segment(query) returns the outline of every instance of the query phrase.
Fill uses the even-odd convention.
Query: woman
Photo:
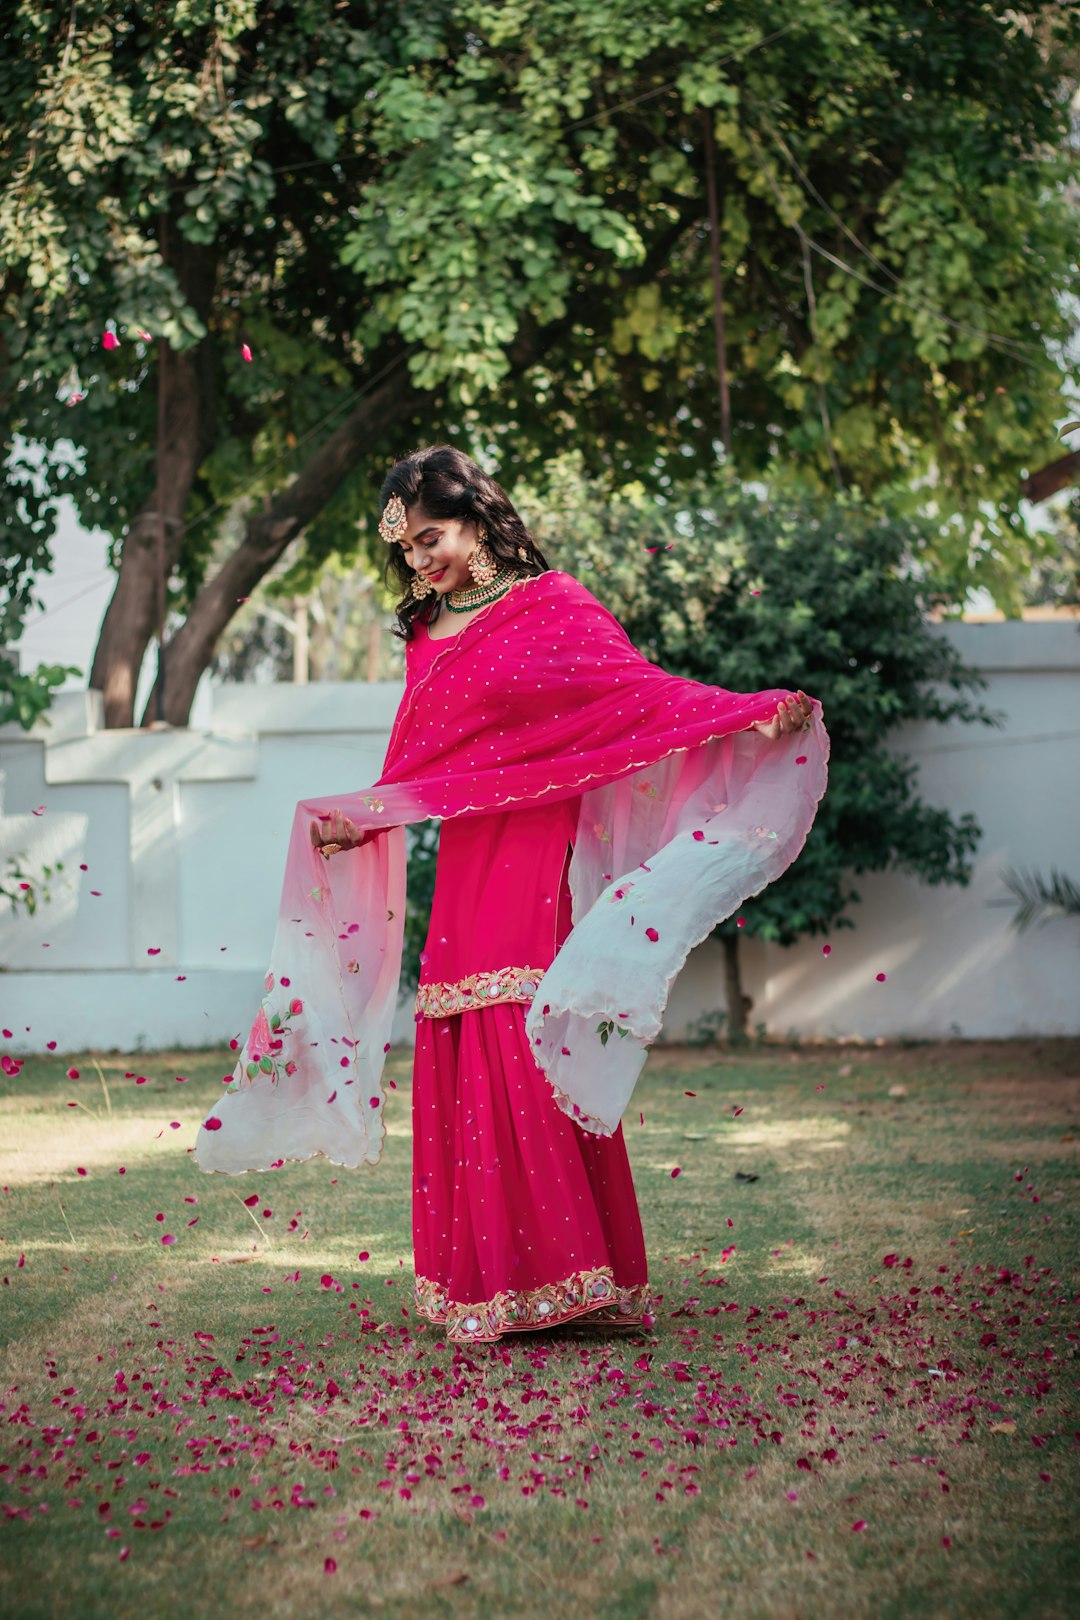
[[[417,995],[413,1101],[413,1228],[417,1310],[456,1340],[482,1341],[579,1318],[634,1327],[643,1321],[648,1270],[620,1119],[686,953],[744,898],[770,882],[798,853],[824,787],[827,741],[815,707],[803,693],[733,694],[667,675],[638,654],[609,612],[571,576],[549,568],[500,486],[453,446],[436,446],[403,458],[385,478],[380,499],[389,570],[405,590],[397,611],[407,656],[406,685],[380,780],[369,793],[298,806],[266,996],[232,1085],[199,1133],[198,1163],[232,1173],[322,1151],[339,1163],[377,1162],[382,1140],[380,1075],[400,967],[405,824],[436,815],[443,820],[433,905]]]

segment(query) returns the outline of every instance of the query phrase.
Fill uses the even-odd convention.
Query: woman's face
[[[453,591],[469,588],[475,584],[466,563],[478,546],[477,523],[469,521],[431,517],[417,502],[407,509],[408,525],[401,542],[405,562],[417,573],[430,581],[435,592],[441,596]]]

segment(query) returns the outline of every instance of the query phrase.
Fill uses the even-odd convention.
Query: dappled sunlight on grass
[[[77,1612],[89,1620],[160,1609],[164,1566],[192,1618],[364,1613],[528,1615],[557,1601],[569,1612],[627,1615],[977,1615],[987,1603],[1052,1617],[1073,1565],[1072,1504],[1080,1486],[1072,1437],[1069,1280],[1076,1268],[1077,1065],[1066,1044],[1016,1061],[1016,1053],[782,1051],[652,1056],[624,1124],[649,1247],[655,1328],[621,1335],[586,1324],[456,1348],[412,1312],[408,1054],[392,1053],[391,1129],[379,1169],[352,1173],[316,1160],[242,1178],[203,1176],[186,1152],[221,1079],[220,1054],[184,1054],[177,1084],[164,1058],[110,1061],[111,1117],[91,1063],[33,1060],[0,1094],[5,1132],[0,1182],[0,1283],[5,1291],[0,1502],[11,1551],[0,1575],[0,1609],[13,1613]],[[1019,1073],[1018,1098],[1000,1085],[1006,1057]],[[1016,1162],[997,1151],[1011,1131]]]

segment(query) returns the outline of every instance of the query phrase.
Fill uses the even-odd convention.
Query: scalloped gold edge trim
[[[578,1270],[559,1280],[530,1289],[500,1291],[490,1301],[465,1303],[449,1300],[446,1289],[432,1279],[417,1275],[414,1282],[414,1302],[417,1312],[434,1325],[446,1327],[448,1340],[455,1342],[495,1342],[505,1333],[546,1329],[594,1312],[611,1313],[612,1323],[623,1320],[626,1326],[645,1308],[647,1284],[623,1286],[615,1284],[610,1265]],[[540,1307],[546,1303],[553,1308],[542,1313]],[[586,1298],[586,1289],[594,1292]]]

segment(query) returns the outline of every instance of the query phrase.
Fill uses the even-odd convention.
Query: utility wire
[[[764,117],[759,114],[762,126],[809,194],[859,251],[899,288],[903,286],[902,279],[876,254],[866,246],[825,200],[801,167],[783,140]],[[1035,353],[1045,353],[1041,345],[1030,340],[1018,339],[968,326],[958,328],[998,344],[1030,350]],[[930,305],[921,302],[920,307],[936,315],[938,319],[954,326],[958,324]],[[833,260],[837,265],[852,274],[856,273],[838,260]],[[900,297],[899,293],[891,295],[884,290],[874,288],[882,291],[884,296]],[[912,302],[910,295],[903,294],[903,301]]]
[[[1005,351],[1019,364],[1034,372],[1040,372],[1041,368],[1019,351],[1020,343],[1003,335],[990,333],[956,320],[922,300],[905,293],[896,292],[863,274],[819,243],[806,232],[799,221],[791,215],[789,208],[761,151],[761,140],[755,131],[747,130],[751,146],[758,160],[758,166],[774,195],[781,218],[797,235],[801,243],[837,268],[846,273],[884,298],[922,310],[956,331],[979,338],[991,345]]]

